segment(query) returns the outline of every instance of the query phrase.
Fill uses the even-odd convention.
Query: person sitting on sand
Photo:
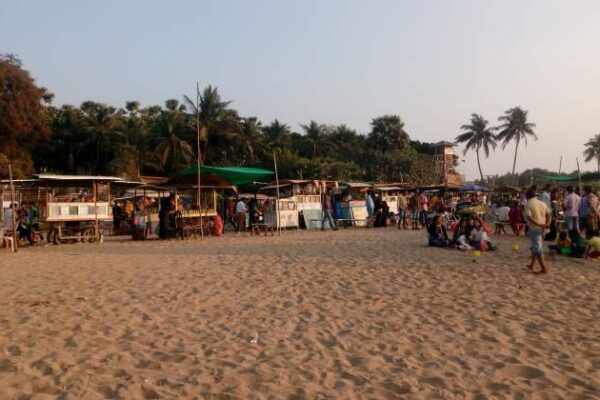
[[[469,225],[469,220],[463,217],[455,228],[451,245],[461,250],[467,250],[472,249],[468,242],[469,237],[472,229]]]
[[[570,240],[566,231],[561,231],[559,235],[554,244],[549,245],[549,249],[555,251],[559,254],[571,254],[571,248],[572,244],[571,239]]]
[[[446,228],[443,224],[443,220],[441,215],[436,215],[431,223],[428,228],[428,242],[429,246],[440,247],[444,247],[448,246],[449,242],[447,233]]]
[[[584,258],[587,248],[587,240],[577,232],[575,231],[568,235],[571,241],[571,250],[568,256],[574,258]]]
[[[473,228],[470,234],[470,244],[472,247],[481,251],[491,251],[495,250],[495,248],[490,241],[486,230],[483,226],[480,219],[473,219]]]
[[[594,259],[600,257],[600,238],[597,231],[590,232],[590,235],[588,236],[587,245],[585,252],[584,258],[589,259]]]

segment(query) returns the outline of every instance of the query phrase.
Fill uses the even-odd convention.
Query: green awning
[[[562,181],[566,182],[571,181],[577,181],[578,177],[576,176],[562,175],[542,175],[541,178],[544,179],[556,181]]]
[[[269,170],[257,168],[245,167],[226,167],[202,166],[201,171],[202,175],[208,174],[216,176],[232,185],[246,185],[255,182],[264,182],[272,178],[274,172]],[[178,171],[175,176],[181,177],[185,176],[198,175],[198,169],[197,165]]]

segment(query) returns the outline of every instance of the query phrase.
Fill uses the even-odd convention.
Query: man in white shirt
[[[239,234],[240,231],[245,231],[246,227],[246,217],[247,207],[245,198],[241,198],[236,204],[235,211],[235,218],[237,222],[237,227],[236,232]]]
[[[579,214],[581,202],[580,196],[575,193],[573,186],[566,187],[567,193],[564,200],[565,212],[565,220],[567,228],[569,232],[576,231],[579,235]]]
[[[505,235],[507,233],[504,227],[505,224],[509,223],[509,216],[510,208],[503,203],[502,202],[498,208],[497,208],[495,213],[496,219],[496,234],[500,234],[502,231]]]
[[[547,273],[543,255],[543,240],[544,230],[549,228],[549,226],[551,219],[551,213],[546,204],[537,198],[534,190],[530,189],[526,193],[527,202],[525,208],[525,217],[528,227],[532,254],[531,261],[527,268],[536,274],[543,274]],[[534,266],[536,259],[540,265],[541,270],[534,272]]]

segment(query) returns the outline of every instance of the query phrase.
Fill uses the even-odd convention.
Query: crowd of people
[[[551,242],[549,249],[555,254],[580,258],[600,258],[600,237],[599,233],[600,205],[599,197],[590,186],[585,186],[582,193],[573,186],[567,186],[563,197],[558,189],[547,184],[538,195],[536,186],[526,190],[522,200],[514,199],[499,202],[491,207],[491,220],[495,226],[495,235],[506,234],[505,226],[510,226],[516,236],[524,234],[530,239],[531,260],[527,267],[536,273],[546,273],[547,269],[544,258],[544,241]],[[481,251],[487,251],[496,249],[489,239],[491,230],[483,220],[476,216],[461,219],[453,228],[452,238],[448,233],[443,215],[437,214],[428,227],[428,242],[429,246],[457,248],[463,250],[475,249]],[[537,263],[539,268],[534,268]]]
[[[13,212],[14,214],[14,221],[19,240],[23,240],[25,239],[32,245],[36,240],[36,235],[33,233],[39,230],[38,214],[38,210],[36,206],[33,202],[28,203],[22,202],[19,208],[17,203],[13,203],[12,206],[5,209],[4,218],[4,224],[3,228],[5,232],[12,232],[13,228]]]

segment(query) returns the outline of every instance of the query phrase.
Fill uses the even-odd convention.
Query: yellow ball
[[[473,256],[478,257],[481,255],[481,251],[477,250],[474,250],[473,252]]]

